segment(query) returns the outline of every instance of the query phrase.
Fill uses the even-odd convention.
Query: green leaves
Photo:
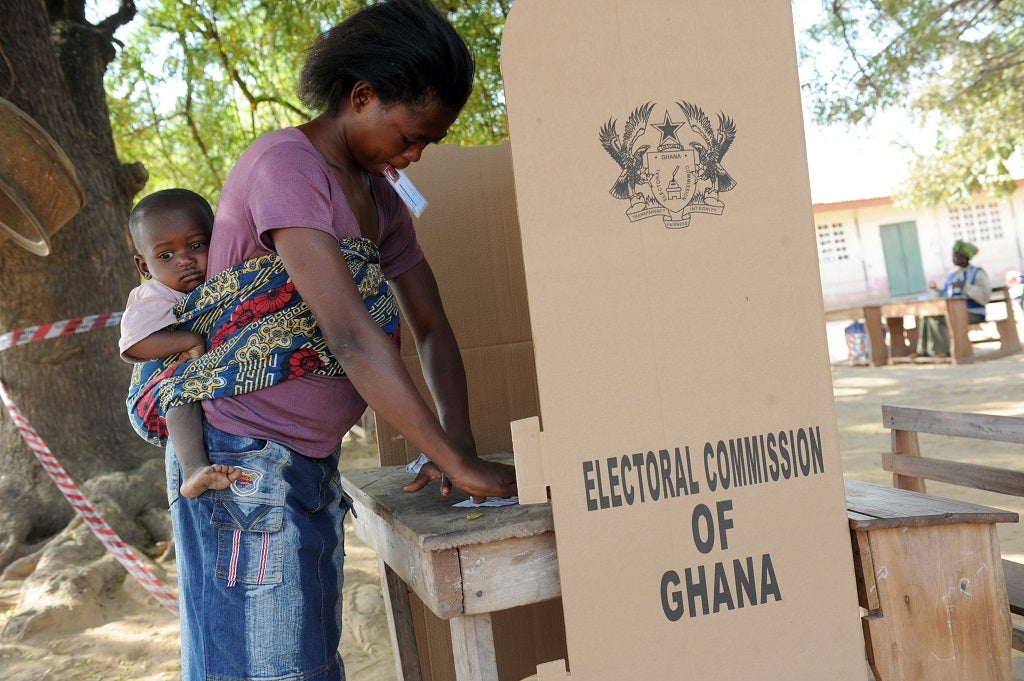
[[[203,194],[215,204],[224,179],[236,159],[257,136],[274,129],[299,124],[309,117],[296,94],[297,81],[306,50],[319,33],[370,2],[364,0],[145,0],[138,2],[139,14],[125,35],[118,36],[126,45],[108,70],[106,80],[111,119],[120,159],[126,163],[141,161],[151,174],[145,192],[182,185]],[[512,0],[449,0],[439,3],[474,52],[477,66],[476,86],[467,105],[445,141],[466,145],[492,144],[507,139],[502,80],[498,60],[503,24]]]
[[[965,201],[974,192],[986,190],[1002,196],[1015,186],[1005,163],[1016,153],[1024,125],[1024,0],[834,0],[826,4],[826,18],[808,30],[801,60],[814,66],[812,79],[805,85],[818,123],[860,123],[889,108],[904,108],[920,125],[927,123],[937,131],[933,150],[918,153],[911,177],[901,191],[905,200],[918,204]],[[826,46],[839,50],[839,62],[825,63]]]

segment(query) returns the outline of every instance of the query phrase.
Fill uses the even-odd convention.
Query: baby
[[[145,196],[134,208],[129,218],[129,229],[137,252],[134,261],[145,282],[131,291],[121,322],[120,353],[125,362],[138,362],[175,356],[179,362],[197,358],[205,352],[205,339],[194,332],[174,329],[177,321],[173,311],[175,304],[205,281],[208,250],[214,215],[209,203],[200,195],[185,189],[168,189]],[[204,443],[201,404],[194,402],[169,409],[166,415],[167,432],[184,475],[179,493],[188,498],[198,497],[209,489],[225,489],[242,474],[232,466],[209,463]]]

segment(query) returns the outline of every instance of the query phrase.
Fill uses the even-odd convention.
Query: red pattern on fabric
[[[287,361],[286,380],[296,378],[318,370],[324,366],[324,362],[316,351],[310,348],[300,348],[290,355]]]
[[[165,420],[161,418],[155,406],[157,395],[156,385],[162,380],[174,372],[175,368],[171,367],[157,374],[150,382],[151,388],[147,386],[142,393],[142,397],[136,406],[136,412],[143,420],[146,427],[154,431],[162,438],[166,438],[168,434]]]
[[[291,301],[296,292],[292,281],[288,280],[284,285],[271,289],[265,293],[244,301],[239,304],[227,323],[220,327],[210,341],[210,349],[214,349],[223,343],[226,338],[238,330],[269,315],[282,309]]]

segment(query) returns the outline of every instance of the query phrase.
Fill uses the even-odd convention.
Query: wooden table
[[[909,344],[903,321],[905,316],[912,316],[918,319],[918,329],[920,329],[920,318],[927,316],[938,316],[944,318],[949,332],[950,344],[950,360],[952,364],[968,363],[974,360],[973,347],[968,336],[969,325],[966,298],[933,299],[898,301],[881,304],[881,316],[888,327],[890,362],[895,358],[906,357],[916,352],[917,333],[911,336]]]
[[[846,494],[860,604],[868,613],[862,617],[869,661],[877,681],[959,681],[963,680],[1010,681],[1011,621],[995,523],[1018,521],[1015,513],[860,481],[846,480]]]
[[[977,355],[968,334],[969,322],[965,298],[942,299],[938,298],[901,297],[826,311],[826,320],[835,321],[841,318],[860,318],[864,320],[870,347],[871,363],[876,366],[892,363],[916,353],[917,331],[905,329],[904,318],[910,316],[918,318],[917,329],[923,316],[939,316],[945,318],[950,337],[950,363],[955,364],[969,363],[981,359],[993,359],[1021,352],[1022,347],[1017,330],[1013,302],[1005,285],[993,286],[989,305],[994,307],[1003,306],[1005,312],[994,320],[999,344],[998,350]]]
[[[973,349],[967,334],[968,322],[965,299],[920,298],[908,296],[840,308],[826,311],[826,321],[836,321],[843,319],[863,319],[870,348],[871,364],[875,366],[891,364],[893,360],[909,356],[916,352],[917,329],[908,331],[904,325],[904,317],[941,316],[946,319],[951,341],[950,360],[953,364],[973,361]]]
[[[490,613],[560,596],[560,585],[550,504],[518,505],[495,508],[453,508],[451,504],[466,498],[455,493],[449,498],[439,497],[436,484],[416,494],[403,493],[400,488],[414,477],[401,466],[342,471],[342,486],[355,502],[353,523],[357,536],[375,551],[380,559],[396,659],[404,681],[420,679],[417,649],[408,614],[407,585],[436,616],[449,621],[458,681],[498,681]],[[511,463],[511,455],[496,455],[496,459]]]

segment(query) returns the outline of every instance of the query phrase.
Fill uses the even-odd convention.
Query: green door
[[[880,233],[889,285],[890,296],[897,296],[925,292],[927,288],[920,253],[915,221],[880,226]]]

